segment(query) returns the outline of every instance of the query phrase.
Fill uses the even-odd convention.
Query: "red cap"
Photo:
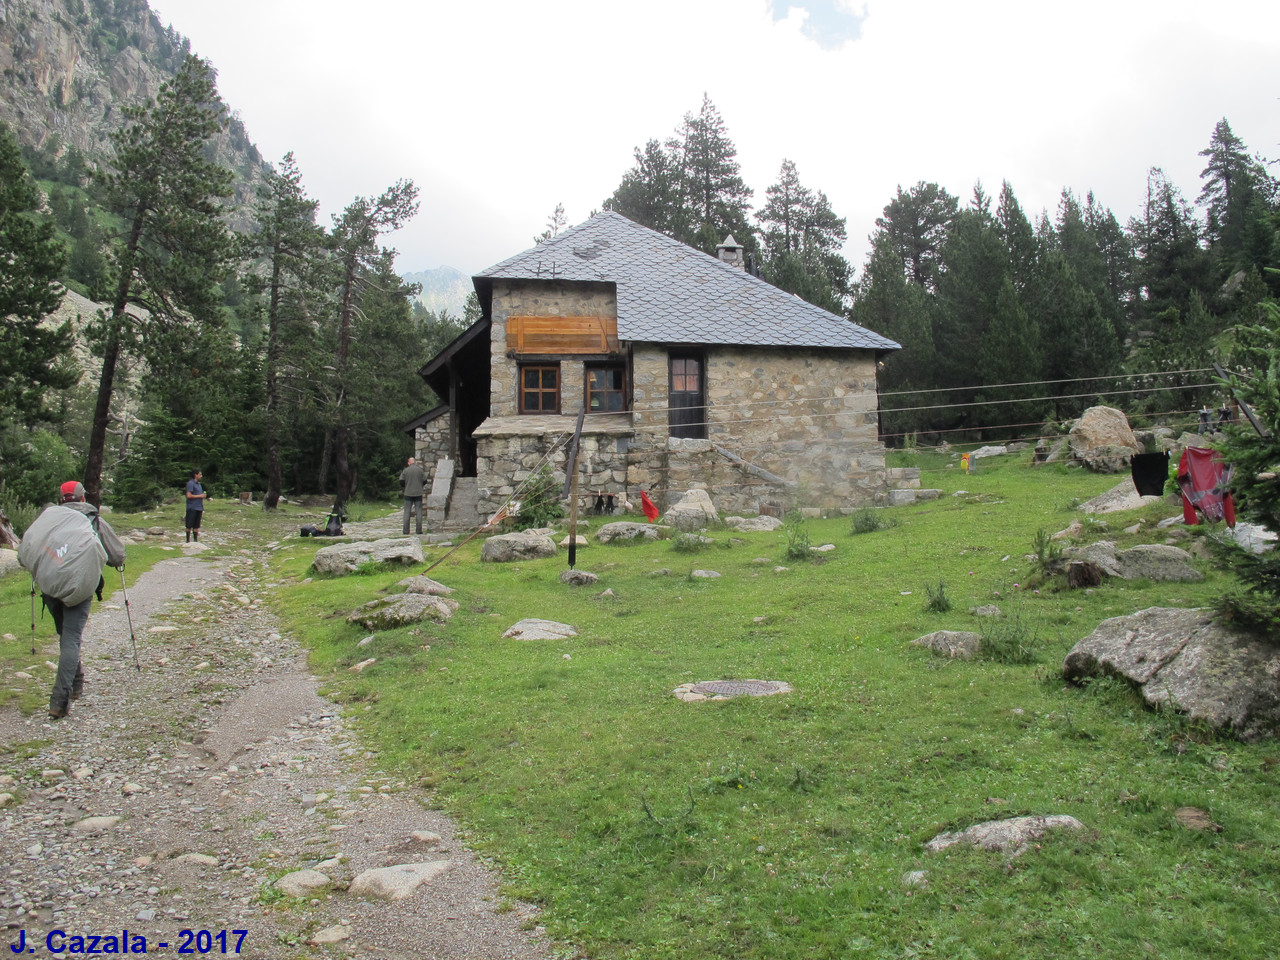
[[[67,481],[61,485],[60,491],[63,502],[82,499],[85,495],[85,490],[83,484],[78,481]]]

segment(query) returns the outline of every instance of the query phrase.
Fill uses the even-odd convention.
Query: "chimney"
[[[745,270],[745,261],[743,247],[736,242],[731,233],[717,248],[717,256],[723,262],[740,270]]]

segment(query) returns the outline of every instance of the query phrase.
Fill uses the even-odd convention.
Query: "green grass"
[[[0,685],[0,705],[13,703],[26,714],[47,706],[49,694],[48,673],[42,669],[39,680],[24,681],[9,675],[27,667],[58,659],[58,638],[51,615],[44,611],[38,589],[34,597],[34,622],[30,575],[20,570],[0,579],[0,674],[6,682]],[[126,589],[133,586],[139,576],[161,560],[181,553],[165,551],[159,545],[128,545],[123,576]],[[117,534],[124,534],[136,527],[147,527],[159,522],[153,514],[111,514],[105,516]],[[103,597],[108,602],[120,604],[121,572],[105,566]],[[176,527],[180,536],[182,529],[180,517]],[[36,653],[31,652],[34,643]]]
[[[1093,591],[1068,591],[1052,580],[1023,587],[1037,570],[1036,531],[1064,529],[1076,516],[1069,508],[1118,482],[1057,465],[1032,469],[1018,456],[982,461],[980,472],[966,477],[944,459],[921,452],[926,485],[968,494],[884,512],[895,525],[853,536],[848,519],[804,521],[810,539],[839,549],[788,569],[786,533],[739,535],[729,550],[686,556],[665,543],[582,550],[578,566],[602,575],[598,589],[569,589],[556,581],[566,559],[481,566],[478,540],[432,571],[463,605],[449,624],[386,633],[357,651],[363,631],[338,617],[404,573],[302,584],[314,546],[281,550],[280,608],[390,769],[426,787],[474,832],[471,840],[502,863],[511,894],[541,903],[549,932],[594,957],[664,958],[1209,956],[1251,958],[1277,954],[1280,749],[1222,740],[1171,714],[1149,712],[1122,683],[1068,687],[1057,672],[1063,655],[1102,620],[1157,604],[1206,605],[1232,580],[1205,565],[1206,582],[1191,585],[1111,581]],[[921,845],[939,832],[1012,815],[1070,813],[1086,825],[1080,834],[1051,836],[1016,862],[969,849],[925,856]],[[1007,610],[993,658],[964,663],[935,659],[908,642],[935,629],[984,629],[969,609],[992,602]],[[780,679],[796,688],[790,695],[685,705],[669,695],[682,682],[722,678]],[[1178,512],[1172,503],[1107,519],[1106,534],[1124,546],[1163,539],[1153,521]],[[501,632],[524,616],[572,623],[580,636],[560,643],[503,640]],[[1196,835],[1174,824],[1175,808],[1200,805],[1225,829]],[[955,607],[931,613],[921,601],[942,580]],[[929,873],[926,887],[906,887],[901,876],[919,868]],[[687,578],[698,565],[721,572],[718,581]],[[356,676],[344,668],[370,655],[379,662]],[[1151,521],[1134,537],[1119,532],[1141,516]]]
[[[1036,531],[1059,531],[1080,515],[1068,509],[1118,481],[1014,456],[982,460],[979,473],[965,477],[948,459],[920,451],[925,486],[946,490],[942,500],[884,511],[897,525],[852,536],[849,518],[804,521],[811,542],[838,546],[804,563],[788,562],[786,533],[734,533],[727,548],[683,555],[666,542],[581,549],[577,566],[602,576],[596,588],[560,585],[565,559],[480,565],[478,538],[431,571],[462,605],[450,622],[382,633],[366,648],[345,614],[409,572],[322,579],[308,569],[318,544],[293,537],[271,554],[274,605],[389,773],[426,788],[470,831],[468,841],[502,864],[509,894],[538,902],[549,934],[593,958],[930,958],[1262,957],[1280,954],[1280,931],[1274,922],[1280,883],[1280,746],[1220,739],[1173,713],[1149,711],[1118,681],[1071,687],[1060,678],[1061,657],[1103,619],[1156,605],[1208,605],[1233,579],[1205,564],[1199,585],[1109,581],[1094,591],[1066,591],[1053,579],[1026,586],[1036,569]],[[1050,837],[1015,861],[971,849],[926,856],[921,845],[939,832],[1009,815],[1073,814],[1086,829]],[[970,608],[997,603],[1034,648],[1036,663],[944,660],[909,643],[937,629],[982,630]],[[795,689],[788,695],[686,704],[669,695],[682,682],[723,678],[787,680]],[[573,623],[580,635],[562,642],[503,640],[501,633],[524,616]],[[1134,537],[1120,532],[1141,516],[1153,521],[1178,512],[1171,503],[1108,518],[1106,536],[1125,546],[1164,539],[1151,521]],[[1194,834],[1174,823],[1174,810],[1201,806],[1224,830]],[[945,580],[949,612],[926,610],[926,587]],[[271,520],[246,520],[245,544],[272,536]],[[902,876],[927,870],[926,886],[907,887]],[[378,662],[356,675],[345,668],[371,656]],[[720,579],[691,579],[696,567],[719,571]]]

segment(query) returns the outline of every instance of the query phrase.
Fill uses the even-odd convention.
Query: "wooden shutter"
[[[615,353],[619,350],[616,318],[603,316],[563,316],[559,317],[531,316],[513,316],[508,318],[506,328],[507,349],[519,355],[597,355]]]

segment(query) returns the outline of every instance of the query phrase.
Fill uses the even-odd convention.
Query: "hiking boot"
[[[50,720],[56,720],[64,718],[69,715],[69,707],[67,703],[55,704],[51,702],[48,712]]]
[[[77,673],[74,679],[70,697],[71,702],[78,700],[83,696],[84,682],[84,677],[83,673]]]

